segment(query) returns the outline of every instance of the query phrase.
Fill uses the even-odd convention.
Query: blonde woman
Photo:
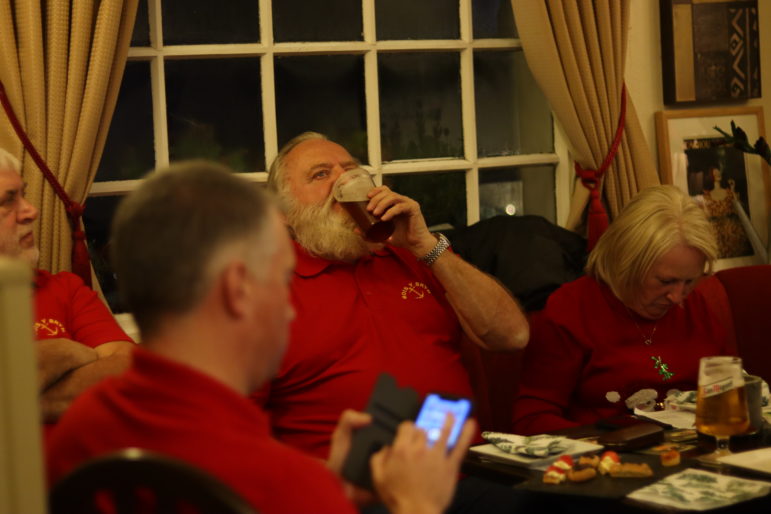
[[[519,394],[514,410],[514,432],[525,434],[539,433],[590,423],[627,412],[636,407],[651,408],[672,390],[694,390],[697,383],[699,357],[734,353],[723,329],[711,313],[703,295],[695,288],[700,279],[711,272],[717,256],[717,245],[713,230],[702,208],[674,186],[657,186],[645,190],[631,201],[603,235],[589,257],[585,276],[563,286],[551,295],[544,310],[535,315],[531,323],[532,338],[527,350]]]

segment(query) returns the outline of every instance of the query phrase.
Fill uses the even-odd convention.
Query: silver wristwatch
[[[450,246],[450,242],[447,237],[440,233],[436,233],[438,240],[437,244],[434,247],[429,253],[422,257],[418,259],[421,262],[427,266],[431,266],[441,254],[445,252]]]

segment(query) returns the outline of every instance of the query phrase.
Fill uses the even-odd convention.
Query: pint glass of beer
[[[364,238],[371,242],[381,242],[387,239],[393,232],[395,227],[392,221],[382,221],[366,209],[369,200],[367,193],[376,186],[369,173],[364,168],[355,168],[344,173],[338,178],[333,187],[333,193],[335,198],[353,219],[360,229]]]
[[[719,457],[730,454],[729,445],[730,436],[745,433],[749,426],[749,421],[744,379],[742,372],[742,362],[740,358],[728,356],[701,357],[699,371],[696,415],[695,424],[698,432],[716,437],[716,451],[701,458],[714,461]]]

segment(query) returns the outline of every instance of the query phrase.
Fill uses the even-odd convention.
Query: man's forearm
[[[73,370],[63,376],[46,390],[41,393],[41,406],[44,422],[54,422],[60,417],[75,398],[87,388],[108,376],[117,375],[127,369],[131,361],[131,354],[121,353],[117,353],[101,358],[79,368]]]
[[[523,348],[527,343],[529,336],[529,328],[527,319],[517,303],[508,291],[490,276],[484,273],[451,252],[446,251],[434,263],[431,268],[434,274],[446,290],[448,300],[455,310],[466,334],[479,345],[492,350],[511,350]]]
[[[480,271],[451,252],[445,250],[431,265],[432,270],[447,292],[447,298],[455,310],[466,334],[476,343],[486,348],[500,350],[512,350],[524,347],[529,337],[528,323],[522,311],[508,291],[491,277]],[[391,244],[408,249],[418,260],[424,257],[436,247],[438,239],[429,231],[417,201],[395,193],[385,186],[380,186],[369,192],[370,202],[368,206],[372,213],[386,221],[394,218],[397,228],[389,240]]]
[[[35,345],[38,368],[38,376],[39,390],[43,392],[57,382],[66,374],[80,367],[96,361],[98,356],[94,349],[74,341],[63,338],[36,340]]]

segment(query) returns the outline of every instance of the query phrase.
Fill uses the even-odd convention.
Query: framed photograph
[[[662,71],[664,103],[668,105],[677,104],[711,103],[761,97],[761,86],[758,19],[758,0],[660,0]]]
[[[732,121],[746,133],[750,144],[765,135],[762,106],[660,111],[655,114],[661,182],[676,185],[703,205],[717,232],[720,255],[719,268],[763,263],[769,244],[769,214],[771,210],[771,179],[768,166],[760,156],[743,152],[727,143],[715,126],[730,134]]]

